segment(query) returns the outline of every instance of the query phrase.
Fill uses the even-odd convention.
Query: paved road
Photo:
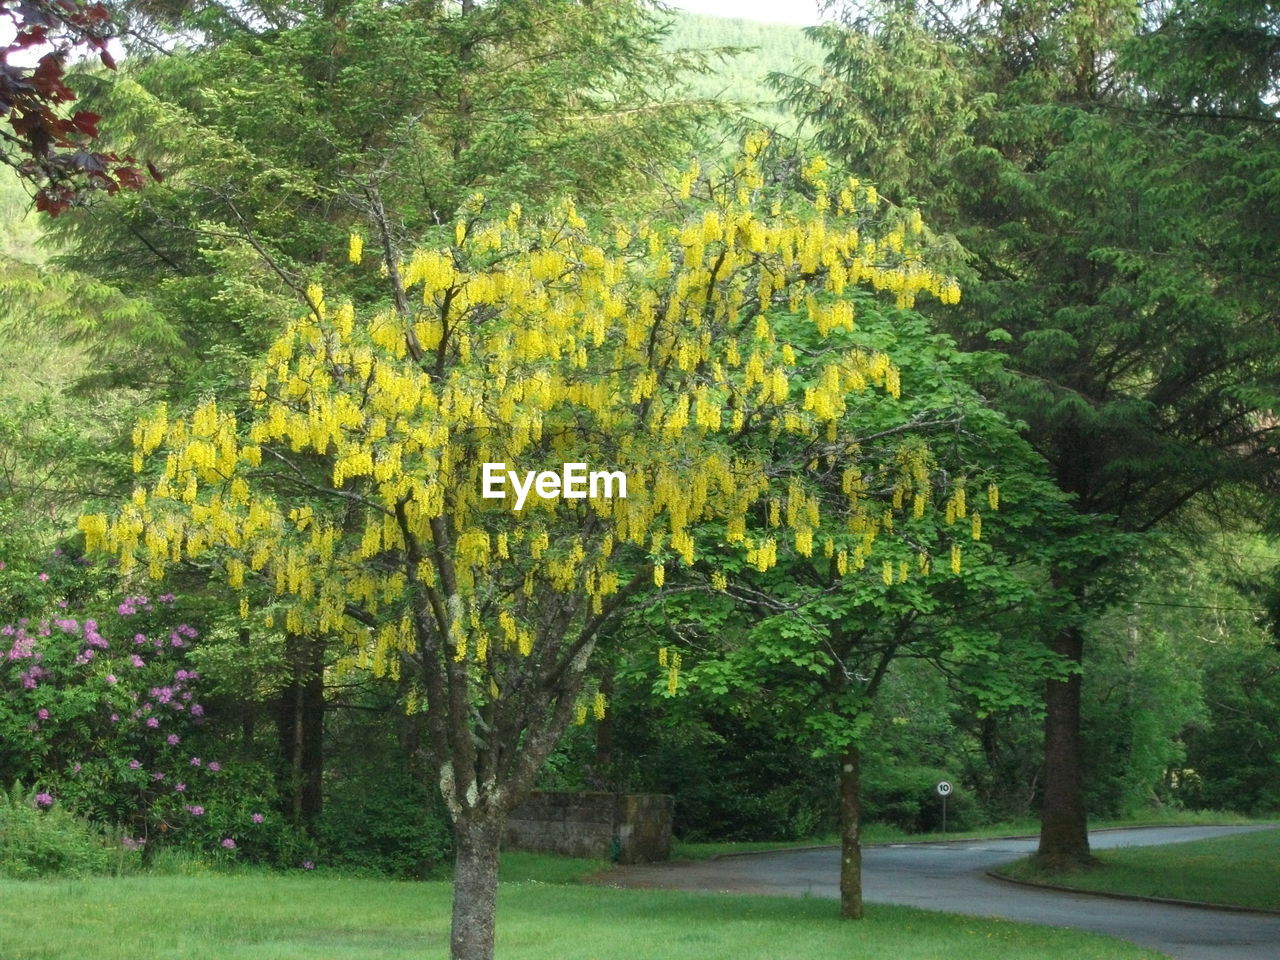
[[[986,870],[1034,851],[1035,840],[988,840],[938,844],[903,844],[871,847],[864,850],[864,895],[869,902],[889,903],[1084,929],[1123,938],[1165,952],[1178,960],[1280,960],[1280,917],[1189,908],[1035,890],[1007,884],[985,876]],[[677,863],[626,867],[610,872],[606,882],[629,886],[838,898],[838,852],[831,847],[732,857],[698,863]],[[1090,839],[1093,849],[1182,842],[1266,827],[1165,827],[1093,833]]]

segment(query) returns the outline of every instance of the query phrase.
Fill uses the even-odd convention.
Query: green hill
[[[776,94],[765,85],[765,78],[771,71],[793,73],[821,62],[821,48],[810,40],[800,27],[710,16],[682,12],[676,15],[665,44],[669,50],[686,49],[705,50],[735,48],[740,52],[712,61],[712,71],[691,79],[688,85],[691,96],[745,104],[747,114],[764,123],[785,130],[794,130],[795,120],[776,107]]]

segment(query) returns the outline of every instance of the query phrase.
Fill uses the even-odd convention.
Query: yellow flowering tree
[[[81,520],[88,542],[156,578],[180,561],[210,562],[240,596],[241,615],[282,621],[288,633],[339,638],[349,663],[415,682],[406,710],[424,712],[441,791],[454,820],[457,846],[451,955],[468,960],[492,957],[497,853],[506,812],[521,800],[569,723],[608,705],[586,682],[588,664],[606,621],[673,569],[696,566],[709,538],[762,572],[776,563],[780,540],[805,557],[856,536],[859,564],[892,529],[865,485],[874,472],[855,444],[858,397],[873,391],[897,395],[900,377],[890,357],[827,335],[853,327],[852,288],[866,284],[907,306],[923,291],[952,302],[959,288],[924,262],[924,229],[916,213],[885,210],[873,188],[829,171],[819,157],[796,173],[765,181],[762,137],[752,137],[732,170],[687,171],[668,206],[648,217],[591,227],[569,202],[548,218],[529,223],[516,205],[495,218],[478,196],[462,208],[448,236],[401,255],[378,217],[373,231],[389,293],[387,306],[361,309],[313,287],[305,314],[288,326],[253,373],[244,410],[232,411],[209,399],[188,418],[170,419],[163,409],[137,426],[135,466],[145,481],[120,511]],[[530,486],[525,471],[556,471],[568,463],[610,474],[590,496],[570,498],[570,474]],[[811,345],[798,350],[774,327],[774,311],[804,316]],[[891,467],[908,505],[921,471]],[[844,493],[836,510],[826,501],[833,476]],[[363,262],[366,243],[354,236],[349,258]]]

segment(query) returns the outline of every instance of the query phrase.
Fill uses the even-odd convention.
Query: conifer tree
[[[1273,245],[1275,197],[1260,157],[1274,155],[1276,112],[1261,90],[1274,88],[1273,20],[1259,13],[1238,34],[1253,39],[1242,57],[1254,66],[1208,74],[1229,77],[1231,94],[1192,93],[1207,74],[1178,75],[1172,44],[1223,36],[1221,10],[1208,15],[1191,3],[1152,11],[1145,21],[1129,3],[1069,4],[918,5],[891,1],[845,8],[844,22],[814,34],[828,48],[824,70],[781,82],[788,98],[813,124],[818,142],[847,162],[895,172],[891,196],[917,198],[937,226],[952,233],[970,256],[962,309],[938,317],[967,349],[994,346],[1008,354],[1011,375],[998,392],[1000,406],[1029,424],[1030,438],[1081,515],[1108,523],[1116,537],[1077,538],[1078,554],[1054,564],[1055,586],[1077,597],[1076,611],[1047,626],[1045,641],[1062,656],[1082,663],[1085,618],[1121,593],[1131,535],[1169,527],[1190,503],[1211,502],[1227,490],[1263,491],[1275,483],[1278,338],[1272,270],[1263,263]],[[1041,857],[1048,864],[1070,865],[1089,858],[1079,723],[1079,675],[1047,683]],[[1248,123],[1198,108],[1217,101],[1219,114],[1249,114]],[[1265,85],[1243,94],[1237,82],[1245,77]]]

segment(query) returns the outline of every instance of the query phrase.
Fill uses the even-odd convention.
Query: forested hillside
[[[795,73],[817,66],[821,60],[821,50],[799,27],[678,12],[673,19],[670,32],[663,42],[665,49],[723,50],[727,52],[712,59],[712,70],[688,78],[688,93],[694,97],[741,104],[748,115],[759,122],[788,133],[795,130],[795,117],[777,107],[779,93],[768,86],[765,79],[771,72]]]

